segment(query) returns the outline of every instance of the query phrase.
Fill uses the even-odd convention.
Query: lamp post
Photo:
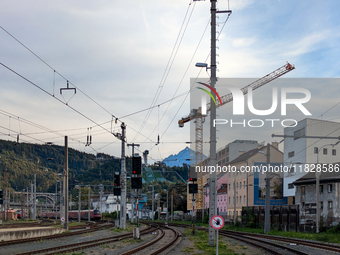
[[[319,207],[320,201],[320,181],[320,172],[316,171],[315,173],[316,177],[316,233],[319,233],[320,211],[320,205]],[[326,147],[327,146],[331,146],[333,147],[340,143],[340,141],[339,141],[334,144],[328,144],[324,145],[318,150],[317,157],[317,166],[319,163],[319,154],[322,148]]]

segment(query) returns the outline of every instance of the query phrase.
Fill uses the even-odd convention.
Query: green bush
[[[328,233],[332,233],[335,234],[340,233],[340,224],[338,224],[338,225],[331,228],[327,230]]]

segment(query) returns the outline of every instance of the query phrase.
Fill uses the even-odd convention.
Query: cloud
[[[254,36],[250,38],[239,38],[233,39],[233,46],[236,47],[249,47],[251,45],[256,42],[256,37]]]

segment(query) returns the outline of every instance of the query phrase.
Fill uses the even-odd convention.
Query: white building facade
[[[340,143],[338,144],[340,133],[340,123],[336,122],[319,120],[315,119],[307,118],[298,122],[298,124],[294,127],[288,127],[284,129],[284,135],[295,137],[286,137],[284,141],[284,165],[290,167],[290,171],[284,173],[284,196],[293,198],[295,195],[295,188],[293,182],[308,173],[307,170],[313,168],[313,164],[320,163],[331,163],[340,162]],[[339,137],[332,139],[308,138],[298,138],[302,136],[334,137]]]

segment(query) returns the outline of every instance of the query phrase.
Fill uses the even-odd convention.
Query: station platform
[[[53,227],[27,227],[23,228],[8,228],[0,229],[0,241],[16,240],[21,239],[27,238],[44,236],[48,235],[52,235],[61,233],[65,231],[65,229]]]

